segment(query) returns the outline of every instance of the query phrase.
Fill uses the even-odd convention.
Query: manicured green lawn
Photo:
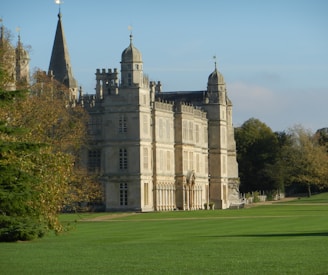
[[[228,210],[152,213],[124,215],[111,214],[111,219],[103,218],[110,213],[99,214],[63,215],[62,220],[66,222],[78,220],[73,230],[59,236],[49,236],[32,242],[0,243],[0,274],[207,274],[328,274],[328,205],[313,203],[309,204],[274,204],[236,210]],[[102,221],[86,221],[97,217]],[[321,195],[318,199],[324,200]]]
[[[309,197],[302,197],[298,198],[295,200],[290,201],[287,203],[297,203],[295,204],[302,203],[328,203],[328,193],[322,193]]]

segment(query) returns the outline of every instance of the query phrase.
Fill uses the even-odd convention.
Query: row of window
[[[91,172],[96,172],[100,171],[101,165],[101,153],[100,149],[97,149],[93,150],[89,150],[88,153],[88,163],[87,161],[88,170]],[[122,170],[127,170],[128,168],[128,158],[127,149],[123,148],[120,148],[119,151],[119,169]]]
[[[122,64],[124,66],[123,69],[127,69],[131,70],[134,69],[138,70],[142,70],[142,64],[134,64],[134,67],[133,64],[129,63],[125,63],[124,65]]]
[[[197,173],[201,172],[208,173],[208,156],[193,152],[183,151],[183,171],[191,170],[195,169]],[[157,164],[160,171],[166,171],[170,172],[174,167],[174,159],[173,152],[168,150],[159,150],[158,153]],[[88,153],[88,167],[89,171],[95,172],[100,170],[101,164],[101,155],[100,150],[90,150]],[[119,170],[128,170],[128,153],[126,148],[119,148]],[[146,170],[150,169],[151,160],[149,148],[143,148],[143,168]],[[223,170],[226,170],[226,160],[223,160]]]
[[[205,172],[203,173],[208,173],[208,156],[206,155],[201,154],[192,152],[184,151],[183,152],[183,171],[191,170],[195,170],[196,173],[200,173]],[[195,160],[195,164],[194,162]]]
[[[173,124],[172,120],[168,119],[164,119],[160,118],[158,120],[158,135],[159,139],[170,139],[173,132]]]
[[[169,172],[173,170],[174,167],[173,162],[174,161],[173,156],[173,152],[168,150],[159,150],[158,152],[157,163],[159,171],[165,171]],[[150,164],[149,149],[147,148],[143,148],[143,168],[146,170],[150,169]]]
[[[158,157],[159,163],[158,162],[159,170],[161,171],[165,171],[169,172],[172,171],[173,167],[173,152],[171,151],[159,150],[159,159]]]
[[[199,124],[195,124],[191,121],[183,121],[182,126],[182,136],[183,140],[188,141],[194,141],[197,143],[206,143],[208,139],[207,127],[203,127]],[[159,118],[158,121],[157,136],[161,139],[170,139],[173,132],[173,124],[172,120]],[[98,133],[101,129],[101,119],[98,117],[92,117],[89,126],[89,131],[93,134]],[[118,133],[127,133],[128,131],[127,120],[127,116],[124,114],[120,114],[118,120]],[[148,115],[143,115],[142,119],[142,123],[143,133],[148,136],[149,133],[149,127],[151,123]]]
[[[183,140],[193,142],[191,141],[195,141],[195,143],[207,143],[208,139],[208,136],[207,127],[201,127],[201,125],[197,124],[195,124],[191,121],[183,121],[182,124],[182,136]]]

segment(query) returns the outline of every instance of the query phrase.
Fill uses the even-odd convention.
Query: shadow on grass
[[[227,237],[260,237],[264,238],[271,237],[324,237],[328,236],[328,232],[314,232],[308,233],[302,232],[304,233],[272,233],[254,234],[245,234],[231,235],[213,236],[205,236],[207,237],[211,237],[215,238],[216,237],[220,238]]]

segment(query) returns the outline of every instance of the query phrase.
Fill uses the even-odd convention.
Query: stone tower
[[[143,79],[144,81],[143,72],[143,65],[141,52],[133,45],[133,38],[131,33],[130,36],[130,45],[122,52],[121,63],[121,83],[122,87],[130,87],[134,86],[138,87],[142,87],[144,84]]]
[[[58,20],[54,42],[52,51],[49,68],[49,73],[54,75],[54,78],[59,82],[65,85],[70,90],[71,96],[71,100],[77,100],[78,87],[77,82],[74,77],[73,74],[67,45],[62,24],[62,16],[59,10],[58,16]]]
[[[143,74],[143,67],[142,56],[140,52],[133,44],[132,35],[130,35],[130,43],[128,47],[123,50],[121,57],[121,82],[119,85],[117,69],[111,70],[97,69],[96,76],[96,94],[95,107],[88,110],[93,118],[98,117],[102,124],[101,135],[97,135],[94,140],[101,152],[101,164],[102,180],[105,186],[106,206],[106,210],[127,210],[150,211],[154,210],[152,195],[153,185],[151,161],[152,143],[152,133],[150,128],[151,116],[151,109],[149,85]],[[149,159],[148,164],[143,163],[145,159]]]
[[[16,80],[19,85],[21,84],[24,85],[28,84],[30,82],[29,71],[29,64],[30,58],[28,52],[24,49],[19,34],[18,39],[18,41],[16,49]]]
[[[30,58],[28,52],[25,50],[21,41],[20,35],[18,35],[18,42],[16,47],[12,46],[9,39],[5,36],[5,28],[2,24],[0,34],[0,49],[2,53],[1,58],[2,58],[1,62],[3,67],[6,73],[5,88],[6,90],[11,91],[24,87],[28,86],[30,81],[29,72],[29,64]]]
[[[239,195],[238,188],[239,184],[238,175],[238,167],[236,159],[236,147],[234,137],[234,132],[232,124],[232,105],[227,95],[226,85],[223,76],[218,70],[215,61],[215,70],[208,76],[207,93],[207,102],[203,106],[208,115],[208,133],[209,155],[210,200],[214,202],[218,207],[224,209],[229,207],[229,204],[239,201]],[[232,196],[231,192],[236,190],[236,194]]]

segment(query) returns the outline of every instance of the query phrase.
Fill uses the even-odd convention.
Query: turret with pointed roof
[[[58,20],[56,32],[51,57],[49,68],[49,72],[53,73],[55,79],[70,89],[74,97],[76,98],[77,94],[78,87],[77,82],[73,76],[71,64],[67,45],[62,24],[62,19],[61,21],[62,16],[59,10],[58,16]]]

